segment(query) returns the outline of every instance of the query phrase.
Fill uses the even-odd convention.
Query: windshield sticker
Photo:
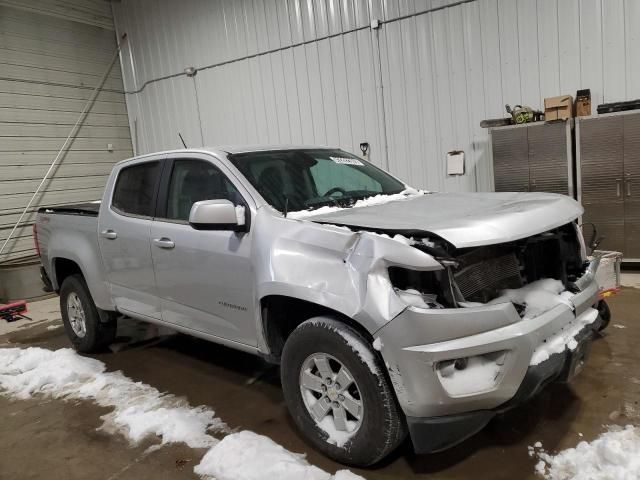
[[[335,157],[331,156],[330,159],[334,162],[338,164],[352,165],[357,166],[364,166],[364,165],[360,160],[352,158],[340,157]]]

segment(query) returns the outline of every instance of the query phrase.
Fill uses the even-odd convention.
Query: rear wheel
[[[100,311],[95,305],[82,275],[71,275],[63,281],[60,291],[60,308],[66,333],[76,350],[83,353],[94,353],[102,350],[115,340],[117,325],[114,312]]]
[[[395,449],[407,435],[404,419],[385,374],[381,359],[371,346],[370,342],[359,333],[343,323],[327,317],[318,317],[300,324],[288,338],[283,351],[281,373],[284,396],[294,421],[305,437],[319,450],[328,456],[342,463],[357,466],[369,466],[381,460]]]

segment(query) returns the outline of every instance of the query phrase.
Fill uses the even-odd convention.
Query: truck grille
[[[461,293],[466,300],[486,303],[497,296],[501,290],[508,288],[518,288],[522,286],[522,281],[518,259],[514,253],[488,258],[478,258],[477,251],[457,258],[461,263],[461,268],[454,273],[455,281]]]

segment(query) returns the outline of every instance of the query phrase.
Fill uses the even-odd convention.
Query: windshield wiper
[[[307,200],[305,204],[308,210],[313,210],[325,206],[332,206],[341,207],[337,199],[330,197],[320,197],[324,200],[311,201]]]

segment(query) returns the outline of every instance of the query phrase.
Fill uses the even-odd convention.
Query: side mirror
[[[195,202],[191,208],[189,218],[189,223],[194,229],[201,230],[221,230],[246,231],[245,212],[245,207],[241,206],[236,207],[231,201],[223,199],[218,200],[207,200]]]

